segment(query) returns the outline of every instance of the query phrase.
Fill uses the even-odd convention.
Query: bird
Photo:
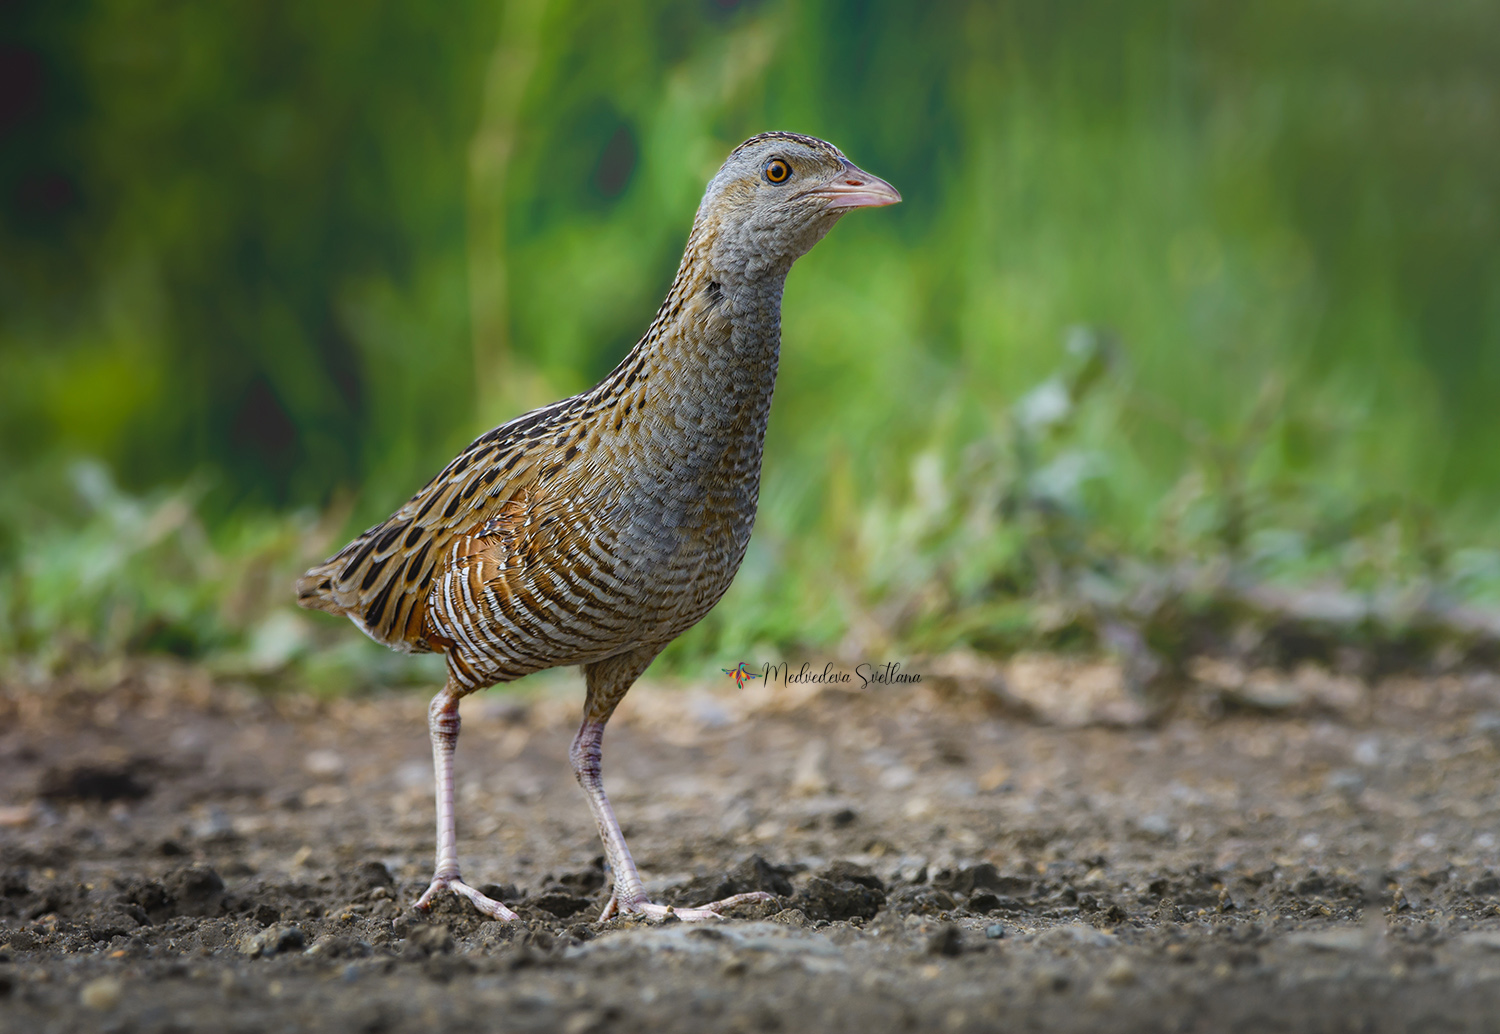
[[[706,187],[672,285],[642,338],[604,379],[587,391],[522,415],[479,437],[394,513],[297,580],[299,605],[347,617],[370,638],[397,651],[445,653],[447,678],[428,709],[436,798],[436,859],[433,879],[413,907],[426,910],[441,892],[455,893],[495,920],[515,921],[517,913],[464,881],[457,859],[453,772],[462,698],[477,690],[557,666],[580,665],[587,685],[582,719],[568,753],[597,826],[614,884],[600,921],[622,914],[706,920],[739,903],[768,896],[758,892],[677,910],[650,901],[603,785],[602,746],[606,723],[627,691],[665,646],[700,620],[727,591],[747,549],[757,507],[763,448],[780,352],[781,301],[788,272],[848,211],[900,202],[896,188],[852,164],[836,146],[815,137],[781,131],[758,134],[733,149]]]

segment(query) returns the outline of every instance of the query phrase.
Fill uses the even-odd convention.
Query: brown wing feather
[[[427,622],[428,594],[448,561],[455,538],[478,531],[537,476],[538,459],[545,453],[543,440],[558,421],[567,419],[579,400],[575,397],[526,415],[479,438],[388,519],[366,531],[325,562],[309,570],[297,583],[299,605],[347,616],[376,641],[407,652],[423,652],[449,645]]]

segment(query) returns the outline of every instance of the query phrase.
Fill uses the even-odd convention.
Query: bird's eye
[[[791,169],[787,162],[778,158],[774,158],[767,163],[764,170],[765,176],[771,183],[778,184],[787,180],[791,174]]]

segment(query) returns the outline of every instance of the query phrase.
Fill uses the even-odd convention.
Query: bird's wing
[[[576,406],[577,397],[529,413],[480,437],[388,519],[365,532],[324,563],[309,570],[297,583],[299,605],[346,616],[379,643],[408,652],[424,652],[452,645],[428,620],[429,600],[433,585],[453,558],[455,542],[461,538],[482,537],[486,523],[502,514],[544,472],[551,439]]]
[[[544,468],[538,478],[515,493],[471,533],[454,536],[431,590],[426,621],[432,634],[456,646],[449,656],[485,658],[489,677],[515,677],[538,669],[614,651],[631,636],[630,622],[622,622],[614,603],[628,593],[625,577],[597,557],[610,555],[609,530],[596,518],[609,502],[591,491],[582,493],[576,477],[550,477]]]

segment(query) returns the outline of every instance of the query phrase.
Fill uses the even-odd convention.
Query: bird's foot
[[[478,890],[464,883],[457,875],[451,877],[435,876],[427,889],[415,903],[414,908],[426,911],[430,906],[435,895],[444,890],[453,892],[469,900],[478,911],[495,919],[508,922],[519,918],[517,914],[502,903],[487,896]]]
[[[699,921],[724,918],[718,910],[756,901],[773,900],[775,896],[765,892],[751,892],[734,895],[696,908],[680,908],[643,901],[621,906],[613,893],[597,921],[603,922],[620,915],[643,915],[661,919],[671,917],[684,921]]]

